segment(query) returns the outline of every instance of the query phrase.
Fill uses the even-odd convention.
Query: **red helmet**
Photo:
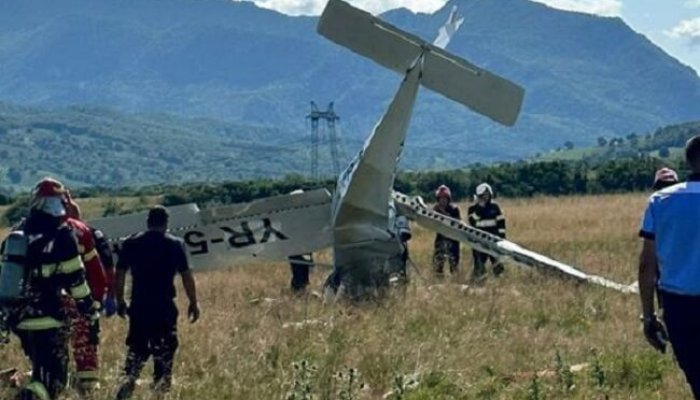
[[[64,185],[60,182],[52,178],[47,177],[38,182],[34,189],[30,207],[54,216],[62,216],[66,214],[64,202],[67,191]]]
[[[436,198],[438,199],[442,197],[447,197],[450,201],[452,197],[451,195],[451,191],[449,187],[445,185],[440,185],[436,191],[435,194]]]

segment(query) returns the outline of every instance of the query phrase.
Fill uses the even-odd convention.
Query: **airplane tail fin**
[[[329,0],[317,27],[319,33],[332,41],[399,73],[403,74],[414,65],[416,60],[423,55],[421,84],[426,87],[462,104],[479,113],[507,126],[513,126],[520,111],[524,95],[524,89],[510,81],[478,67],[459,57],[449,53],[437,46],[384,22],[368,13],[353,7],[341,0]]]

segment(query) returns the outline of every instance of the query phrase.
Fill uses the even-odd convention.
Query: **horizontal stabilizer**
[[[399,213],[427,228],[452,239],[467,243],[476,250],[492,255],[500,260],[509,259],[519,264],[571,278],[577,281],[594,284],[624,293],[638,293],[638,288],[635,284],[627,285],[621,284],[596,275],[590,275],[576,268],[522,247],[517,244],[480,230],[473,228],[462,221],[445,216],[427,208],[419,198],[412,198],[398,192],[394,192],[393,197]]]
[[[404,74],[412,67],[420,55],[424,53],[422,85],[466,106],[479,113],[507,126],[512,126],[518,118],[525,92],[520,86],[476,66],[461,58],[451,54],[440,48],[379,19],[340,0],[330,0],[321,17],[317,29],[320,34],[335,42],[392,70]]]

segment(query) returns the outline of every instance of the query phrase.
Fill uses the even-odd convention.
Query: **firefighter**
[[[119,316],[123,318],[129,317],[129,328],[126,340],[128,351],[124,369],[124,378],[117,395],[117,399],[126,399],[131,397],[137,379],[147,359],[153,355],[154,369],[153,388],[158,392],[167,392],[170,388],[174,355],[178,347],[177,328],[178,311],[174,301],[176,293],[173,280],[176,274],[180,275],[189,301],[188,318],[192,324],[198,320],[200,312],[197,301],[195,281],[189,266],[183,241],[167,233],[168,221],[168,210],[161,206],[156,206],[150,210],[147,219],[147,231],[136,234],[125,241],[118,258],[116,280],[116,292]],[[130,269],[132,277],[131,303],[129,307],[124,299],[125,275]]]
[[[68,322],[63,309],[63,292],[67,293],[74,301],[79,314],[89,323],[96,320],[98,314],[93,302],[76,241],[71,229],[64,221],[66,211],[62,201],[66,189],[57,181],[44,179],[35,188],[30,207],[30,212],[22,227],[22,233],[12,232],[3,245],[3,263],[9,259],[5,255],[15,246],[10,242],[25,237],[26,253],[23,263],[25,272],[21,293],[10,312],[10,326],[20,339],[24,351],[32,365],[31,379],[20,391],[20,399],[37,399],[46,400],[55,399],[67,384],[67,326]]]
[[[505,239],[506,235],[506,223],[505,218],[498,204],[492,201],[493,197],[493,190],[488,183],[483,183],[477,186],[475,195],[476,203],[469,207],[468,212],[468,224],[478,229],[498,236]],[[490,261],[493,268],[494,275],[498,276],[503,273],[504,269],[503,265],[497,261],[495,257],[473,249],[473,268],[472,279],[477,280],[484,277],[487,261]]]
[[[433,266],[435,274],[439,277],[443,277],[443,269],[445,261],[448,262],[451,274],[457,273],[460,256],[460,247],[459,242],[445,237],[437,233],[434,243]],[[440,185],[435,194],[437,202],[432,210],[455,219],[460,220],[461,216],[459,208],[451,203],[452,199],[451,191],[449,187],[445,185]]]
[[[112,266],[111,252],[107,253],[104,248],[106,243],[102,243],[102,256],[98,251],[96,241],[104,238],[100,231],[96,231],[80,220],[80,208],[71,197],[70,192],[66,191],[63,201],[66,212],[65,222],[72,230],[78,241],[78,247],[86,272],[87,279],[96,307],[101,308],[105,304],[106,314],[111,315],[115,313],[115,304],[113,287],[114,277],[114,268],[105,268],[102,261],[108,262]],[[71,317],[71,344],[76,370],[75,376],[77,381],[77,386],[80,391],[87,393],[99,387],[99,321],[88,321],[81,317],[76,308],[72,299],[65,297],[64,305],[66,309],[66,314]]]

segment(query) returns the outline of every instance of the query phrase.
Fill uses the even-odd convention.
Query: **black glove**
[[[127,302],[120,302],[117,307],[117,314],[122,318],[126,318],[128,313],[128,307],[126,303]]]
[[[666,344],[668,340],[668,335],[664,326],[657,318],[656,316],[643,318],[643,329],[645,337],[651,346],[661,353],[665,353],[666,349]]]

